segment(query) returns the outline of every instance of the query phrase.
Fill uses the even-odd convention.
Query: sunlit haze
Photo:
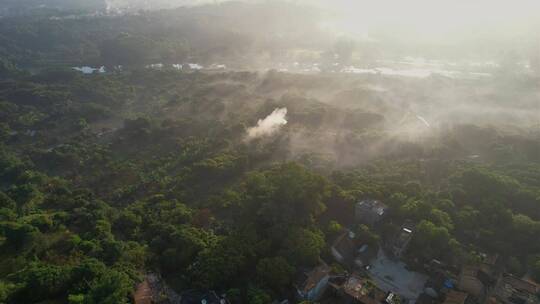
[[[540,2],[533,0],[506,1],[502,0],[493,1],[487,0],[420,0],[402,1],[384,0],[380,1],[370,0],[343,0],[327,1],[321,0],[319,4],[327,9],[329,14],[335,13],[334,25],[336,30],[341,30],[347,33],[364,35],[371,30],[381,30],[394,31],[395,36],[404,35],[401,39],[429,40],[442,42],[446,39],[458,39],[462,37],[472,38],[476,35],[484,36],[495,35],[518,35],[528,33],[538,33],[538,27],[540,23]]]
[[[540,304],[540,0],[0,0],[0,304],[534,304]]]

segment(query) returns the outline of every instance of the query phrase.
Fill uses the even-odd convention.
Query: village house
[[[180,304],[225,304],[228,302],[219,296],[213,291],[200,292],[194,291],[190,291],[182,293]]]
[[[493,291],[490,295],[486,303],[506,304],[536,304],[540,303],[540,286],[536,283],[518,278],[508,274],[505,275],[501,276],[496,285]]]
[[[386,297],[386,293],[379,289],[372,283],[366,279],[362,279],[356,276],[352,276],[347,279],[345,283],[342,287],[342,291],[347,303],[370,304],[379,304],[383,302]]]
[[[354,265],[355,253],[358,247],[355,237],[354,233],[350,231],[346,231],[339,236],[337,238],[334,242],[331,247],[331,252],[336,261],[351,268]]]
[[[458,283],[457,287],[461,290],[466,292],[480,300],[484,299],[487,293],[488,289],[490,285],[490,280],[488,276],[477,266],[464,266],[461,271],[458,279]]]
[[[433,297],[425,293],[422,293],[416,300],[415,304],[439,304],[441,303],[439,299]]]
[[[442,304],[465,304],[467,300],[469,295],[466,293],[453,290],[447,293],[445,300]]]
[[[387,212],[388,208],[385,204],[377,200],[364,200],[359,202],[355,206],[355,218],[356,222],[370,226],[373,226],[384,218]]]
[[[425,285],[424,294],[432,298],[439,298],[443,295],[447,294],[454,289],[455,285],[453,281],[448,274],[442,271],[438,270],[437,271],[433,271],[428,274],[429,278]]]
[[[377,256],[377,246],[369,246],[364,240],[357,238],[353,232],[347,230],[335,239],[331,247],[331,254],[337,262],[349,268],[362,267],[368,265],[371,260]]]
[[[398,297],[392,293],[387,293],[378,288],[373,282],[366,278],[363,278],[355,274],[348,277],[335,277],[330,280],[330,285],[332,292],[332,296],[330,299],[326,299],[327,303],[356,304],[392,304],[399,303]]]
[[[172,303],[183,304],[230,304],[225,295],[218,295],[215,291],[209,290],[188,290],[184,291],[180,294],[175,291],[170,287],[166,283],[159,275],[151,273],[145,277],[143,282],[137,285],[136,289],[133,295],[133,303],[136,304]]]
[[[297,295],[300,300],[307,301],[317,301],[322,295],[327,288],[330,277],[331,268],[327,264],[322,264],[308,272],[302,273],[301,277],[298,279],[298,283],[296,287],[297,291]]]
[[[488,256],[486,255],[483,261],[475,265],[464,266],[461,270],[458,279],[458,283],[457,287],[461,290],[466,292],[481,302],[485,301],[486,297],[497,282],[498,277],[500,273],[497,267],[498,255]]]

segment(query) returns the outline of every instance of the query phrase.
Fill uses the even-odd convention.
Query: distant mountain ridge
[[[207,4],[212,4],[224,2],[229,2],[232,0],[150,0],[105,0],[106,4],[106,8],[108,11],[115,10],[141,10],[170,9],[185,6],[193,6]],[[245,0],[241,2],[246,2]],[[253,2],[252,0],[248,2]]]
[[[101,11],[106,9],[107,5],[106,0],[75,0],[77,1],[69,0],[4,0],[0,2],[0,16],[27,14],[34,12],[37,10],[46,10],[79,11]]]
[[[231,0],[140,0],[5,0],[0,2],[0,16],[15,15],[25,14],[39,10],[45,10],[50,9],[64,11],[75,11],[98,12],[100,11],[112,13],[125,12],[133,12],[141,10],[149,10],[168,9],[186,6],[192,6],[225,2]]]

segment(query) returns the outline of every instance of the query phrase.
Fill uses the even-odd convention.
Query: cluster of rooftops
[[[347,228],[332,242],[331,251],[333,262],[339,264],[345,271],[337,272],[324,261],[320,260],[319,265],[310,269],[305,269],[297,279],[295,285],[297,301],[306,301],[323,304],[482,304],[540,304],[540,285],[533,282],[504,273],[497,255],[484,255],[483,261],[473,265],[465,265],[457,270],[435,260],[424,266],[421,273],[410,270],[405,261],[408,247],[415,233],[414,224],[406,222],[392,238],[376,246],[367,243]],[[383,221],[389,210],[388,206],[377,200],[364,200],[355,204],[354,220],[356,224],[362,224],[377,230],[377,225]],[[177,298],[171,303],[194,304],[229,304],[225,295],[219,295],[212,291],[204,293],[186,292],[180,296],[168,288],[159,288],[169,294],[168,298]],[[153,303],[152,291],[159,282],[155,277],[150,276],[140,287],[135,295],[135,303],[140,304]],[[288,299],[279,304],[291,303]]]
[[[325,262],[305,273],[305,279],[298,282],[297,289],[298,299],[324,304],[328,303],[389,304],[407,303],[430,304],[540,304],[540,285],[533,282],[504,273],[504,269],[499,265],[499,257],[484,255],[484,261],[473,265],[465,265],[458,269],[454,269],[436,260],[425,266],[422,273],[411,271],[404,260],[409,245],[415,233],[415,226],[405,222],[391,240],[387,240],[379,249],[367,244],[350,230],[346,230],[336,238],[330,249],[334,260],[346,269],[345,273],[335,274]],[[355,222],[374,228],[383,221],[390,208],[380,201],[368,199],[358,202],[355,206]]]

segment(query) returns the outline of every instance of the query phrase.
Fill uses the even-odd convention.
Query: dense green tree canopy
[[[537,79],[530,75],[504,81],[496,77],[477,80],[433,76],[424,79],[333,73],[240,72],[251,55],[281,59],[290,47],[302,54],[289,60],[318,55],[308,37],[323,35],[317,31],[275,31],[274,15],[283,15],[298,25],[316,21],[305,11],[279,9],[285,4],[259,4],[273,8],[262,26],[255,5],[229,3],[116,16],[80,15],[75,11],[61,13],[54,8],[36,8],[37,14],[0,16],[0,303],[131,303],[134,289],[148,274],[157,274],[161,282],[175,290],[226,294],[231,303],[266,303],[293,297],[296,276],[323,261],[332,264],[330,245],[347,229],[355,233],[358,241],[379,249],[389,245],[404,224],[415,232],[404,259],[411,257],[418,268],[435,258],[455,270],[485,254],[499,254],[504,271],[540,279],[540,137],[537,126],[455,122],[459,109],[449,118],[441,114],[440,121],[419,132],[412,109],[447,109],[462,99],[497,112],[508,121],[508,99],[534,114],[538,107]],[[390,207],[382,220],[371,228],[355,221],[355,204],[362,199],[378,199]],[[287,123],[271,135],[248,139],[247,130],[277,108],[288,108]],[[343,39],[324,54],[328,64],[352,64],[357,46]],[[233,69],[181,70],[171,64],[194,62],[207,66],[229,60]],[[84,75],[71,68],[78,65],[106,66],[107,72]],[[21,1],[21,12],[29,12],[35,1]],[[334,272],[344,274],[346,269],[333,265]],[[235,5],[243,10],[242,18],[235,14]],[[163,68],[145,66],[164,62]],[[238,24],[246,15],[253,18]],[[396,101],[397,95],[408,103]]]

